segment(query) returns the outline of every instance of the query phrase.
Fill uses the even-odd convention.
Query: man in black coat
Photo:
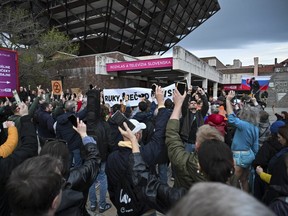
[[[112,203],[116,206],[119,201],[117,198],[120,192],[119,190],[120,178],[126,178],[128,182],[132,185],[132,181],[128,166],[129,162],[129,157],[132,153],[131,148],[131,143],[124,136],[124,141],[121,141],[118,143],[119,149],[111,153],[108,157],[106,164],[106,172],[108,180],[108,190]],[[158,104],[158,112],[155,123],[155,131],[149,142],[145,145],[141,145],[140,152],[145,162],[151,169],[155,168],[154,166],[159,162],[159,158],[164,154],[165,150],[165,131],[167,122],[170,116],[170,112],[165,108],[164,103],[164,95],[160,86],[156,90],[156,97]],[[141,139],[142,135],[142,131],[147,126],[143,123],[140,123],[134,119],[130,121],[136,126],[132,133],[134,133],[138,140],[138,143]],[[142,201],[138,207],[138,211],[133,215],[140,215],[152,209],[146,205],[148,204]],[[121,210],[117,209],[118,215],[125,215],[125,212],[121,212]],[[140,194],[137,195],[141,196]]]
[[[0,158],[0,211],[0,215],[10,215],[10,211],[7,199],[7,195],[5,190],[5,186],[7,182],[7,180],[11,173],[14,168],[20,164],[26,159],[37,155],[38,149],[38,144],[36,134],[36,130],[31,120],[31,116],[28,115],[28,107],[23,103],[18,107],[20,108],[19,113],[21,116],[20,121],[22,126],[20,131],[20,135],[22,143],[22,145],[13,152],[9,157],[5,158]]]
[[[83,109],[81,112],[77,113],[76,112],[77,105],[75,101],[70,100],[65,103],[65,113],[57,117],[56,130],[56,138],[66,140],[70,152],[73,157],[74,161],[74,166],[79,166],[82,164],[82,160],[80,154],[80,148],[82,144],[81,138],[79,134],[73,129],[73,126],[69,119],[68,120],[69,116],[74,115],[80,119],[81,120],[83,120],[86,115],[86,109]]]

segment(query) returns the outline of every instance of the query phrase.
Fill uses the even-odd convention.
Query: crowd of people
[[[7,98],[1,100],[0,109],[1,126],[0,153],[0,215],[32,216],[51,215],[86,215],[97,210],[103,214],[114,205],[117,210],[117,215],[156,216],[158,212],[169,215],[288,215],[288,171],[288,116],[286,110],[280,114],[274,113],[278,119],[270,125],[269,115],[260,104],[257,83],[255,97],[244,96],[239,103],[234,91],[222,91],[217,99],[207,95],[202,88],[189,86],[182,95],[176,88],[173,94],[173,100],[164,98],[163,88],[156,85],[153,101],[142,98],[137,107],[130,107],[128,97],[123,97],[121,103],[110,106],[103,101],[103,92],[98,89],[91,89],[84,93],[74,94],[67,91],[60,96],[56,96],[38,86],[35,91],[21,87],[19,93],[21,104]],[[120,112],[124,120],[120,124],[114,114]],[[172,185],[168,178],[169,168],[172,172]],[[99,197],[96,196],[96,187],[99,187]],[[107,191],[112,203],[106,200]]]

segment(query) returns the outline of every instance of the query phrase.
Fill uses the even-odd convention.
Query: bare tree
[[[3,47],[18,51],[19,57],[19,79],[21,85],[34,85],[43,84],[48,82],[50,78],[47,71],[54,67],[57,71],[57,64],[60,61],[53,61],[53,56],[58,51],[73,54],[77,54],[79,49],[79,45],[71,42],[70,38],[68,36],[54,28],[48,30],[48,31],[40,27],[39,23],[33,19],[29,12],[20,8],[13,8],[7,7],[0,10],[0,47]]]

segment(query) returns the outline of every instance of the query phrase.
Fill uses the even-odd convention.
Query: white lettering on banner
[[[130,106],[138,106],[138,104],[141,100],[144,97],[152,102],[152,97],[151,93],[152,93],[150,88],[138,88],[134,87],[134,88],[114,89],[105,89],[103,90],[104,98],[105,103],[108,103],[111,107],[115,104],[119,104],[120,100],[124,100],[124,96],[127,95]],[[168,99],[169,97],[172,101],[173,92],[175,88],[175,84],[171,84],[171,85],[162,88],[164,92],[164,100]]]
[[[11,74],[7,73],[0,73],[0,76],[11,77]]]

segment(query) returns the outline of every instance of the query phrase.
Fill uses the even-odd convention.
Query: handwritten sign
[[[111,107],[115,104],[119,104],[120,100],[124,100],[125,95],[128,99],[130,106],[138,106],[138,103],[141,102],[142,98],[148,99],[148,100],[152,101],[152,92],[150,88],[144,88],[137,87],[133,88],[113,89],[104,89],[103,91],[104,99],[105,103],[108,103]],[[171,85],[162,88],[164,92],[164,100],[168,99],[169,97],[172,101],[173,92],[175,88],[175,84],[171,84]]]
[[[59,80],[53,80],[55,81],[51,81],[52,89],[54,95],[61,95],[62,91],[62,82]]]

